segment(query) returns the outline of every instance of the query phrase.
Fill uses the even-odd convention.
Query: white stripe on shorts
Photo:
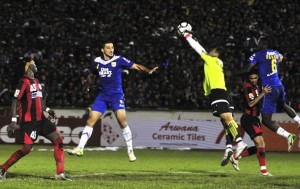
[[[221,99],[220,100],[216,100],[211,103],[211,105],[221,102],[226,102],[228,105],[229,103],[227,100]]]

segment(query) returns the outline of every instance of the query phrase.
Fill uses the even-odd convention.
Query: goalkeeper
[[[224,76],[223,71],[223,62],[219,58],[223,51],[223,48],[219,47],[215,47],[211,49],[209,53],[200,45],[198,41],[194,39],[190,31],[186,30],[186,28],[178,27],[178,31],[187,41],[190,45],[201,57],[204,61],[204,72],[205,76],[203,84],[204,91],[204,95],[210,97],[211,107],[213,115],[221,118],[221,119],[225,124],[225,128],[226,132],[230,135],[237,144],[235,158],[238,158],[243,151],[247,148],[247,144],[243,142],[239,129],[237,124],[233,118],[229,105],[230,98],[229,94],[226,89]]]

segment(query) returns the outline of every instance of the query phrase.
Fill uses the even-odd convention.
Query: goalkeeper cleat
[[[59,174],[54,176],[55,181],[56,180],[72,181],[69,176],[68,176],[63,173]]]
[[[231,156],[233,153],[232,149],[231,148],[227,148],[225,151],[223,159],[221,163],[221,166],[223,166],[227,165],[229,161]]]
[[[238,158],[245,149],[247,148],[247,144],[242,141],[237,144],[238,145],[235,152],[235,158]]]
[[[77,147],[71,150],[69,150],[67,151],[69,155],[74,155],[79,156],[77,157],[83,156],[83,149]]]
[[[129,151],[131,152],[128,152],[129,161],[132,162],[136,161],[136,156],[135,156],[133,151]]]
[[[6,178],[6,173],[5,169],[1,168],[0,169],[0,180],[5,180]]]
[[[294,143],[296,138],[295,134],[290,134],[287,140],[288,140],[288,152],[292,151]]]
[[[238,159],[237,161],[234,157],[234,154],[232,154],[230,158],[230,162],[232,163],[233,168],[237,171],[239,171],[240,170],[238,164]]]
[[[267,172],[265,173],[260,173],[260,176],[265,177],[272,177],[273,175],[271,173]]]

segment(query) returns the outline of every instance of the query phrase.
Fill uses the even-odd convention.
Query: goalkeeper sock
[[[236,140],[239,138],[240,138],[240,136],[237,123],[233,120],[232,120],[227,124],[228,126],[228,130],[231,135],[232,135],[233,139],[235,139],[236,142],[240,142]]]
[[[85,127],[82,133],[79,144],[78,143],[78,148],[83,149],[85,146],[88,140],[91,136],[93,131],[93,127],[85,126]]]

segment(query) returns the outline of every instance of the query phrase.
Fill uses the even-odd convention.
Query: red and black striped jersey
[[[18,109],[19,117],[21,122],[26,122],[37,121],[42,120],[43,116],[42,99],[42,88],[37,79],[33,79],[26,77],[28,76],[23,76],[19,81],[17,88],[14,94],[14,97],[18,99]]]
[[[251,101],[258,97],[260,93],[260,91],[258,87],[253,85],[249,82],[246,82],[243,87],[243,109],[244,113],[252,116],[256,117],[260,115],[260,102],[255,105],[256,106],[251,107],[247,104]]]

